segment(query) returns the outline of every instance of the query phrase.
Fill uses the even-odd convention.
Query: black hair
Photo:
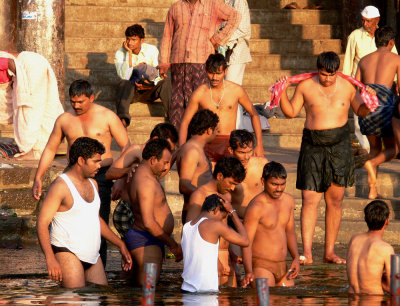
[[[243,148],[244,147],[251,147],[253,148],[255,144],[254,134],[244,129],[239,129],[231,132],[229,140],[229,144],[232,149],[235,150],[239,147]]]
[[[176,144],[177,143],[179,138],[178,133],[176,129],[172,124],[168,123],[158,123],[153,129],[150,135],[150,139],[154,138],[155,137],[161,138],[170,139],[172,143]]]
[[[385,26],[378,28],[375,32],[375,43],[377,48],[382,47],[387,47],[390,41],[395,39],[395,33],[391,27],[387,26]]]
[[[196,112],[190,122],[188,127],[188,131],[189,135],[202,135],[210,128],[215,129],[218,124],[219,120],[219,119],[218,115],[211,111],[207,109],[203,109],[205,110],[200,110]]]
[[[232,177],[235,181],[239,183],[243,181],[246,175],[245,169],[244,168],[242,164],[237,158],[233,157],[224,157],[220,159],[219,159],[216,164],[213,173],[213,177],[217,179],[217,174],[220,173],[222,174],[224,178]]]
[[[69,96],[72,97],[84,95],[87,97],[91,97],[89,96],[93,95],[93,90],[91,84],[87,81],[85,80],[80,79],[73,81],[69,88]]]
[[[160,160],[163,154],[163,152],[166,148],[170,153],[171,151],[171,147],[167,140],[163,138],[155,138],[147,142],[142,152],[142,156],[143,160],[148,160],[152,157],[156,157],[158,161]]]
[[[382,229],[386,221],[389,217],[390,212],[389,209],[388,205],[383,201],[379,200],[375,200],[371,202],[364,208],[364,213],[365,217],[364,218],[367,224],[369,230],[378,230]]]
[[[206,62],[206,72],[210,73],[214,73],[218,71],[221,65],[224,71],[227,67],[227,62],[225,58],[222,54],[210,54]]]
[[[128,27],[125,31],[125,36],[128,37],[136,36],[140,38],[141,39],[145,38],[145,33],[144,29],[141,25],[137,24],[135,24],[133,25]]]
[[[262,177],[266,182],[267,180],[267,179],[271,177],[278,178],[286,179],[287,177],[287,173],[283,165],[277,162],[273,161],[270,162],[264,165],[262,176]]]
[[[105,148],[103,144],[101,144],[98,140],[87,137],[79,137],[74,141],[69,150],[68,159],[69,162],[67,167],[71,167],[77,163],[79,157],[82,157],[85,161],[93,157],[97,153],[101,155],[105,153]]]
[[[317,59],[317,69],[320,70],[324,69],[326,72],[330,73],[334,73],[338,70],[340,65],[340,61],[339,56],[334,52],[330,51],[328,52],[324,52],[319,55]]]
[[[219,196],[220,195],[214,194],[210,194],[212,195],[207,196],[205,200],[202,205],[201,211],[205,211],[209,212],[214,210],[219,207],[221,212],[227,212],[225,208],[222,203],[223,203],[224,199]]]

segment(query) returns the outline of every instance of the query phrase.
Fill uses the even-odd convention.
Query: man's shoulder
[[[111,117],[115,117],[116,115],[113,111],[99,104],[95,103],[93,103],[92,107],[92,111],[97,115],[102,114],[100,115],[106,116],[102,119],[109,119],[111,115]]]
[[[127,52],[127,50],[122,47],[120,47],[115,53],[115,57],[121,56],[125,56],[125,55]]]
[[[348,37],[348,39],[360,37],[364,32],[364,31],[363,27],[359,28],[358,28],[352,31]]]
[[[150,51],[154,52],[158,52],[158,48],[155,45],[147,43],[143,43],[141,47],[143,50],[143,52]]]

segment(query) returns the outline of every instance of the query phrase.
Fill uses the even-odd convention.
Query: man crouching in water
[[[249,204],[244,217],[244,225],[248,234],[250,243],[249,247],[243,248],[243,258],[246,275],[241,285],[246,286],[256,278],[268,278],[269,286],[294,286],[293,280],[298,274],[300,269],[299,256],[296,237],[294,219],[294,201],[293,197],[284,192],[286,185],[287,174],[285,169],[281,164],[274,162],[269,162],[264,167],[262,177],[262,181],[264,185],[264,191],[255,197]],[[288,248],[293,260],[289,270],[285,261]]]
[[[347,257],[347,274],[349,282],[349,293],[354,293],[371,294],[375,295],[390,291],[391,256],[394,252],[393,247],[382,240],[384,231],[389,224],[389,209],[386,203],[380,200],[376,200],[371,202],[364,208],[365,220],[369,229],[367,233],[358,234],[352,237],[349,246]]]
[[[107,285],[107,280],[102,261],[99,253],[101,236],[120,248],[123,259],[123,270],[128,271],[132,265],[131,257],[123,241],[114,234],[103,219],[99,216],[100,200],[97,183],[92,179],[101,167],[101,156],[105,151],[104,146],[96,140],[86,137],[80,137],[70,146],[68,171],[62,174],[54,181],[49,190],[41,208],[37,224],[37,229],[39,241],[46,258],[46,262],[50,279],[57,281],[62,281],[62,286],[68,288],[76,288],[85,286],[86,281],[101,285]],[[51,222],[50,233],[49,226]]]

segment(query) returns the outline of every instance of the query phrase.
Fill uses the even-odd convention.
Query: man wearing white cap
[[[373,6],[367,6],[361,11],[362,23],[362,27],[355,30],[349,35],[346,50],[343,68],[343,73],[355,77],[359,61],[363,57],[377,50],[375,43],[375,32],[378,27],[380,16],[379,10]],[[358,119],[356,115],[354,116],[355,133],[360,143],[363,148],[369,150],[369,143],[366,137],[360,133],[360,129],[358,123]],[[397,54],[397,52],[395,45],[391,51]]]

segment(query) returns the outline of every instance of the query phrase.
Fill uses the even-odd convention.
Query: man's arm
[[[158,68],[160,72],[160,76],[163,78],[167,78],[167,72],[169,68],[170,64],[170,60],[172,41],[174,31],[173,8],[172,6],[168,12],[164,26],[164,30],[160,49],[159,60],[159,65],[155,68]]]
[[[179,193],[189,196],[198,188],[192,184],[192,180],[199,162],[199,152],[195,149],[188,149],[190,150],[181,153],[181,158],[179,176]]]
[[[205,199],[205,196],[201,191],[197,190],[191,194],[188,207],[187,206],[186,218],[184,221],[184,223],[191,221],[197,217],[201,212],[201,208],[203,203]]]
[[[390,293],[390,287],[391,263],[391,255],[394,254],[394,250],[392,246],[388,246],[388,247],[384,262],[384,267],[385,271],[384,276],[385,280],[382,281],[382,288],[384,292],[386,292]]]
[[[287,94],[287,89],[290,85],[288,81],[287,80],[287,76],[285,76],[281,78],[280,77],[279,81],[284,81],[286,79],[287,83],[282,93],[281,98],[280,106],[283,113],[284,113],[286,117],[291,118],[295,118],[300,112],[304,104],[304,98],[301,88],[302,90],[302,83],[298,84],[296,88],[295,92],[291,100],[289,101]]]
[[[123,43],[123,47],[126,51],[125,53],[122,49],[117,50],[114,57],[114,62],[118,76],[122,79],[126,80],[130,80],[129,79],[132,73],[133,68],[131,64],[130,65],[132,55],[132,51],[128,51],[129,48],[126,47],[126,50],[125,48],[126,44],[125,40]],[[126,60],[126,52],[129,52],[128,55],[128,60]]]
[[[228,5],[221,1],[216,1],[216,10],[217,18],[223,21],[227,21],[224,27],[221,31],[217,32],[212,36],[210,40],[213,44],[214,48],[219,46],[226,45],[226,44],[238,26],[241,20],[241,14],[237,11]]]
[[[114,179],[118,179],[126,175],[130,170],[133,163],[140,163],[141,159],[142,149],[137,145],[131,145],[128,149],[121,153],[118,159],[113,162],[113,163],[106,173],[106,179],[110,180]]]
[[[199,102],[201,97],[200,96],[199,91],[199,87],[191,96],[186,109],[184,113],[179,131],[179,146],[183,145],[186,142],[188,133],[188,127],[191,120],[199,108]]]
[[[293,270],[293,272],[290,276],[290,280],[296,278],[300,270],[299,253],[298,254],[297,240],[295,231],[294,214],[294,202],[293,198],[289,195],[290,205],[290,218],[288,224],[287,224],[285,229],[287,241],[287,246],[290,253],[293,259],[292,263],[289,270]]]
[[[60,115],[57,119],[55,123],[51,134],[44,150],[41,156],[35,176],[32,191],[34,198],[38,200],[40,199],[42,191],[42,179],[46,171],[52,162],[59,146],[64,137],[62,129],[62,123],[61,123],[63,115]]]
[[[110,111],[108,111],[108,116],[110,132],[111,135],[115,140],[118,145],[121,149],[122,151],[121,153],[128,149],[130,145],[129,137],[128,136],[127,131],[123,125],[122,122],[114,112]]]
[[[249,9],[247,1],[243,0],[236,0],[234,5],[234,9],[236,9],[241,15],[241,20],[237,28],[229,39],[229,41],[232,41],[236,40],[240,38],[245,38],[250,36],[251,34],[251,25],[250,18]]]
[[[352,96],[351,101],[351,106],[355,114],[360,117],[364,117],[370,113],[370,111],[366,105],[363,101],[361,97],[360,93],[358,89],[355,89],[355,91]]]
[[[12,71],[14,74],[15,76],[16,74],[16,68],[15,63],[13,59],[8,59],[8,69]]]

